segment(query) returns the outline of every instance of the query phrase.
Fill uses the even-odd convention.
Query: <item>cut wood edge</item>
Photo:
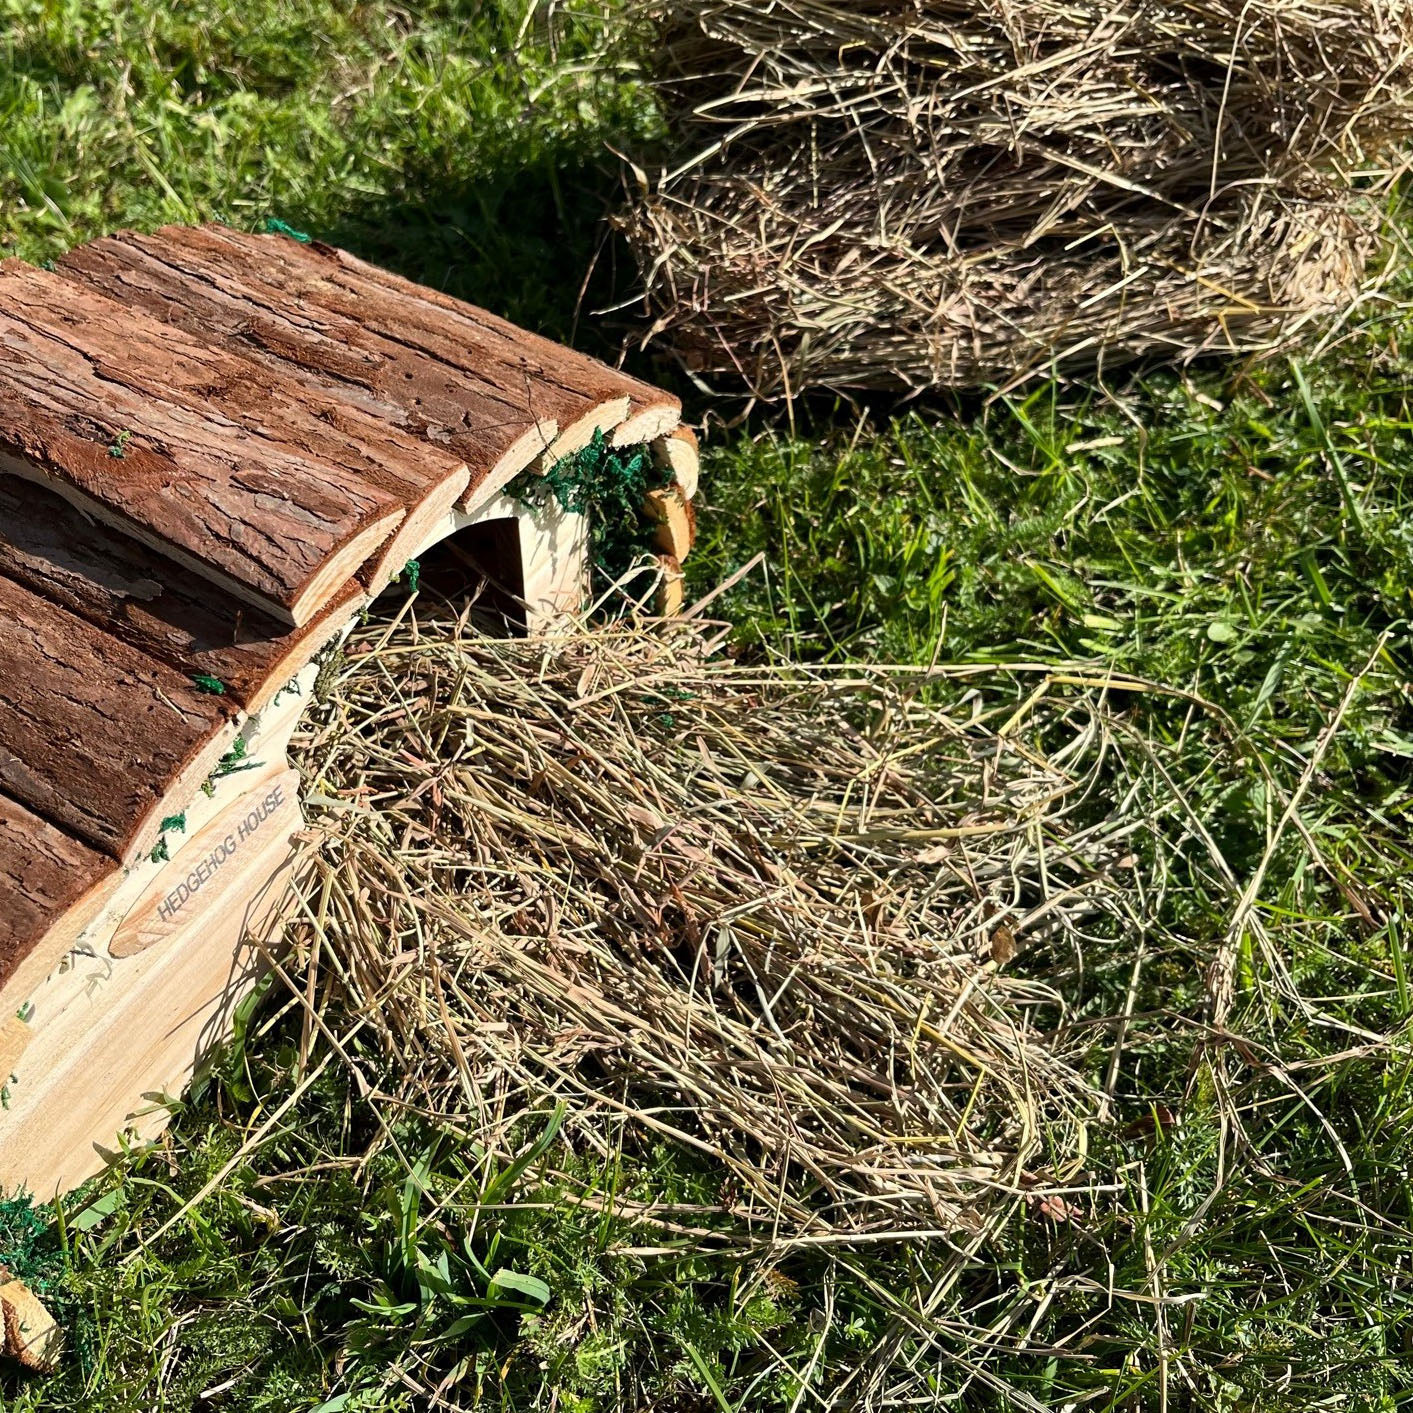
[[[558,461],[581,450],[592,442],[596,434],[602,433],[606,437],[610,437],[616,427],[625,420],[629,412],[630,398],[625,394],[598,402],[586,413],[568,426],[563,428],[540,458],[538,466],[542,473],[547,472]]]
[[[654,543],[659,551],[681,562],[690,553],[695,537],[695,514],[691,502],[684,499],[676,485],[649,491],[644,499],[643,512],[646,519],[655,526]]]
[[[3,1315],[3,1353],[29,1371],[42,1373],[50,1371],[56,1366],[63,1342],[61,1330],[46,1308],[24,1282],[14,1277],[7,1268],[0,1266],[0,1311]]]
[[[0,450],[0,470],[41,485],[64,499],[84,514],[129,537],[205,579],[231,595],[262,610],[280,622],[301,628],[329,602],[403,519],[405,512],[399,509],[372,522],[346,542],[338,552],[328,557],[289,606],[132,521],[61,477],[51,476],[35,464]]]
[[[404,520],[407,512],[400,510],[375,522],[352,538],[337,552],[328,556],[284,614],[296,627],[302,627],[320,611],[349,578],[354,577],[362,566]]]
[[[299,637],[292,640],[288,651],[273,668],[259,691],[250,694],[245,704],[245,710],[250,718],[255,718],[267,708],[272,700],[288,689],[290,682],[299,676],[306,666],[337,637],[344,633],[370,601],[370,594],[358,580],[350,579],[319,616],[309,622]]]
[[[679,425],[681,417],[680,403],[676,399],[664,396],[663,401],[649,403],[643,406],[634,405],[626,419],[613,431],[610,441],[613,446],[619,448],[654,442],[669,435]]]
[[[101,916],[121,885],[124,876],[121,867],[113,860],[110,872],[58,916],[33,947],[21,958],[0,989],[0,1005],[5,1008],[4,1013],[14,1015],[27,1000],[30,994],[69,954],[87,929]]]
[[[169,783],[163,794],[157,798],[138,822],[120,861],[125,868],[151,854],[162,834],[161,821],[181,813],[231,749],[242,732],[245,717],[239,716],[226,723],[210,737],[204,745]]]
[[[535,425],[526,430],[498,460],[486,475],[474,481],[467,487],[458,508],[468,513],[498,495],[516,476],[532,467],[541,457],[546,456],[559,434],[559,424],[554,419],[542,418]]]
[[[660,578],[655,592],[654,603],[655,611],[659,617],[674,617],[681,613],[684,602],[684,575],[680,562],[669,554],[658,554],[657,559],[660,571]]]
[[[669,472],[685,501],[692,501],[698,492],[700,471],[700,455],[698,438],[690,428],[679,426],[668,435],[654,440],[652,448],[654,459],[659,468]]]
[[[463,466],[459,472],[445,480],[415,506],[408,509],[405,517],[380,551],[363,569],[360,577],[367,583],[369,598],[375,598],[405,567],[416,555],[431,527],[443,523],[461,501],[470,481],[470,471]]]

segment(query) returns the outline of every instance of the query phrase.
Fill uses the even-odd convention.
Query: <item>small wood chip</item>
[[[3,1319],[3,1354],[30,1371],[47,1372],[55,1368],[63,1341],[62,1331],[42,1303],[23,1282],[13,1277],[6,1268],[0,1266],[0,1311]]]

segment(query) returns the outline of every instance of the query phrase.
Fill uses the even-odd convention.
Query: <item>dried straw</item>
[[[621,626],[530,643],[479,637],[465,616],[419,622],[423,607],[360,630],[300,741],[316,845],[293,935],[309,998],[337,997],[381,1038],[404,1082],[383,1101],[435,1115],[493,1149],[526,1111],[563,1101],[576,1143],[602,1144],[606,1117],[649,1142],[665,1136],[715,1158],[734,1178],[733,1218],[780,1241],[833,1233],[981,1232],[990,1216],[1077,1178],[1088,1126],[1103,1103],[1033,1016],[1064,1017],[1062,998],[1006,969],[1015,950],[1039,936],[1071,933],[1115,898],[1125,845],[1107,821],[1078,822],[1102,740],[1092,708],[1035,701],[1008,721],[934,701],[941,678],[916,670],[741,666],[713,653],[706,628]],[[1042,719],[1052,756],[1033,745]]]
[[[1307,320],[1348,306],[1377,246],[1377,199],[1413,126],[1413,6],[1402,0],[1144,0],[1133,6],[954,0],[689,0],[668,6],[642,0],[678,167],[650,181],[642,172],[622,224],[636,250],[655,322],[700,379],[775,399],[813,387],[896,390],[1016,382],[1036,373],[1085,371],[1134,356],[1273,349],[1291,340]]]

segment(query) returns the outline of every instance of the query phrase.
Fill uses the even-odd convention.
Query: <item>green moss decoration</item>
[[[55,1239],[49,1209],[36,1207],[29,1196],[20,1195],[0,1200],[0,1263],[38,1294],[43,1295],[63,1274],[63,1255]]]
[[[265,222],[265,233],[275,233],[283,235],[304,244],[308,244],[312,241],[310,235],[296,229],[277,217],[270,216]]]
[[[510,486],[510,494],[530,506],[541,506],[552,496],[563,511],[589,515],[590,555],[596,592],[619,580],[640,556],[652,551],[653,527],[643,519],[641,508],[647,491],[668,483],[668,474],[656,466],[647,446],[612,448],[602,432],[596,432],[592,441],[582,449],[559,460],[543,476],[525,472]]]

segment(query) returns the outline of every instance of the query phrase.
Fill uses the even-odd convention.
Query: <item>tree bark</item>
[[[551,444],[559,430],[558,414],[579,417],[589,405],[586,398],[539,395],[530,383],[485,377],[463,360],[452,363],[386,336],[376,320],[358,308],[346,313],[314,303],[271,276],[267,262],[205,232],[170,231],[151,236],[124,232],[73,250],[61,262],[62,273],[178,327],[296,377],[342,404],[359,407],[461,458],[470,470],[469,497],[491,477],[503,481],[528,465]]]
[[[260,709],[346,623],[365,598],[357,582],[347,581],[318,617],[301,628],[290,628],[127,536],[99,525],[46,487],[0,473],[0,574],[192,679],[201,676],[225,688],[225,699],[251,713]]]
[[[8,454],[3,468],[40,480],[163,553],[295,624],[311,618],[391,532],[405,512],[397,497],[368,477],[374,451],[354,467],[335,457],[338,430],[330,427],[327,447],[316,451],[312,426],[295,442],[285,406],[275,408],[246,363],[242,364],[61,278],[6,261],[0,281],[0,445]],[[219,409],[242,401],[250,410],[238,419]]]
[[[19,966],[57,927],[65,930],[64,943],[71,941],[120,875],[115,861],[37,816],[7,796],[0,794],[0,987],[9,980]]]
[[[185,677],[10,581],[0,580],[0,791],[111,859],[127,862],[155,830],[154,820],[173,788],[219,748],[232,711],[220,697],[198,693]]]

